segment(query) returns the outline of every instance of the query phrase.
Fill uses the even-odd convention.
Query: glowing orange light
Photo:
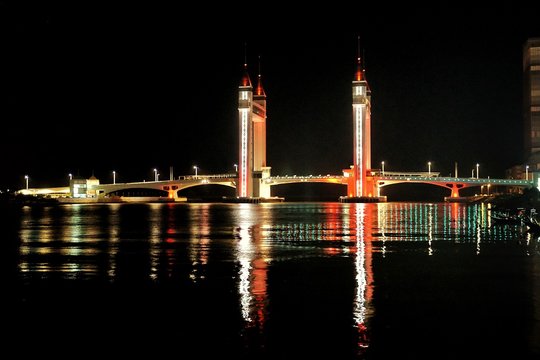
[[[358,61],[357,70],[355,74],[355,80],[358,81],[362,81],[362,75],[363,73],[361,67],[360,58],[358,58]]]

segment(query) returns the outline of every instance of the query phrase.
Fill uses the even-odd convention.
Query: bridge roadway
[[[421,183],[439,186],[449,189],[453,198],[459,197],[459,191],[464,188],[482,186],[503,186],[526,187],[533,186],[533,181],[508,179],[473,178],[442,177],[438,176],[411,176],[406,174],[400,175],[386,175],[377,177],[377,184],[379,188],[390,185],[406,183]]]
[[[381,187],[403,183],[424,183],[444,187],[454,191],[469,187],[488,185],[495,186],[495,185],[525,187],[533,185],[533,181],[508,179],[472,178],[440,177],[439,173],[431,172],[392,172],[390,173],[374,173],[373,176],[379,187]],[[113,184],[100,185],[103,190],[107,193],[132,188],[149,188],[163,190],[167,191],[172,190],[179,191],[191,187],[212,184],[222,185],[232,187],[236,187],[236,174],[219,174],[221,175],[188,176],[181,176],[178,180],[121,184],[111,185]],[[298,183],[325,183],[347,185],[347,177],[342,175],[315,175],[301,176],[295,175],[287,176],[274,176],[264,179],[264,183],[269,186]]]
[[[192,187],[206,185],[219,185],[236,188],[237,174],[218,174],[216,175],[180,176],[176,180],[149,181],[125,183],[107,184],[99,184],[94,187],[100,195],[106,195],[120,191],[126,191],[138,189],[152,189],[166,191],[170,193],[169,197],[178,197],[177,192]]]
[[[382,172],[373,172],[373,177],[379,188],[402,183],[424,183],[449,188],[452,197],[459,196],[459,190],[468,187],[488,185],[495,186],[495,185],[524,187],[533,186],[533,181],[508,179],[472,178],[440,177],[439,173],[431,172],[385,172],[383,176]],[[108,195],[120,191],[126,191],[140,189],[153,189],[168,192],[170,198],[178,198],[178,191],[193,187],[207,185],[219,185],[236,188],[237,174],[202,175],[194,176],[180,176],[175,180],[152,181],[92,185],[91,187],[101,196]],[[295,175],[289,176],[272,176],[264,179],[263,183],[268,186],[298,183],[326,183],[342,185],[347,185],[348,177],[341,175],[317,175],[299,176]],[[25,195],[40,195],[55,194],[63,196],[69,195],[69,187],[59,188],[23,189],[18,192]]]

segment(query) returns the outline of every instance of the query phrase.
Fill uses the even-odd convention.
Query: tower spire
[[[357,67],[354,78],[355,81],[360,81],[364,80],[363,72],[361,62],[360,50],[361,52],[360,43],[360,36],[358,36],[357,53]]]
[[[244,43],[244,59],[243,74],[241,78],[240,85],[240,86],[245,87],[252,87],[252,84],[249,75],[247,67],[247,43]]]
[[[263,96],[265,97],[266,95],[262,85],[261,76],[261,57],[259,54],[258,59],[258,76],[256,90],[255,95],[259,96]]]

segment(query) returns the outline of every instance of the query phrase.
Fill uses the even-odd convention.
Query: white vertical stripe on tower
[[[363,114],[361,106],[357,105],[355,108],[355,120],[356,132],[355,137],[356,141],[355,146],[355,157],[357,168],[356,170],[355,168],[356,176],[355,182],[356,192],[355,196],[363,196],[363,177],[362,175],[364,171],[363,166],[363,120],[362,116]]]
[[[240,182],[241,190],[240,197],[247,197],[247,182],[248,160],[248,109],[241,109],[241,165]]]

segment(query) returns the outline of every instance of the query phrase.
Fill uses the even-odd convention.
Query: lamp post
[[[477,162],[476,167],[476,178],[479,179],[479,165]]]
[[[383,161],[382,160],[381,165],[382,176],[384,176],[385,169],[384,168],[385,162]]]
[[[29,176],[27,175],[24,176],[25,180],[26,188],[28,191],[29,187]]]
[[[194,165],[196,166],[193,166],[193,168],[195,171],[195,178],[197,178],[198,170],[198,166]]]
[[[238,164],[234,164],[236,174],[238,171]]]
[[[113,177],[113,184],[117,183],[116,182],[116,173],[113,169],[112,173]]]
[[[428,165],[428,175],[431,176],[431,163],[429,160]]]
[[[68,176],[69,176],[69,180],[71,181],[73,177],[72,173],[69,173]]]
[[[526,169],[525,167],[526,173],[526,181],[528,181],[528,173],[529,165],[526,165]]]
[[[158,177],[157,170],[156,168],[153,169],[154,173],[154,181],[158,182],[156,181],[158,181]]]

